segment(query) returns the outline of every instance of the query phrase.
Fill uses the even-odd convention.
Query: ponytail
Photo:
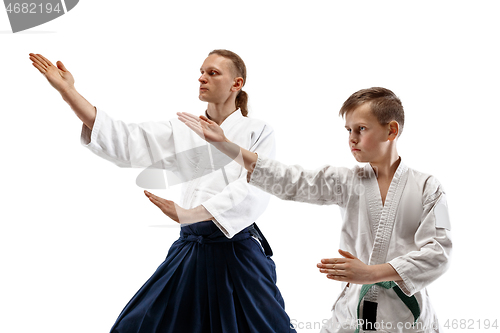
[[[244,91],[242,90],[241,89],[236,98],[236,107],[240,109],[243,116],[247,117],[248,113],[248,105],[247,107],[248,99],[248,94]]]

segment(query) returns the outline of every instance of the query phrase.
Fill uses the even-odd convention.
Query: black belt
[[[273,252],[267,240],[258,227],[254,222],[253,224],[241,231],[231,238],[228,238],[221,233],[219,229],[216,231],[208,235],[197,235],[184,230],[181,227],[181,239],[188,241],[197,242],[201,244],[210,243],[230,242],[239,241],[249,238],[253,236],[257,238],[260,242],[264,250],[264,253],[268,256],[272,256]]]
[[[258,227],[256,223],[254,223],[249,227],[247,228],[253,236],[255,236],[260,241],[266,255],[268,256],[272,256],[273,252],[267,240],[263,234]]]

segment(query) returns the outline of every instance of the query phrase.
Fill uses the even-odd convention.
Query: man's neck
[[[237,110],[236,106],[235,106],[234,102],[232,103],[218,104],[210,103],[208,104],[206,112],[207,113],[207,117],[218,124],[221,125],[224,120],[228,117],[235,111]]]

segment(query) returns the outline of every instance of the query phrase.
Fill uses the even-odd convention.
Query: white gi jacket
[[[343,220],[341,235],[340,248],[351,253],[365,263],[372,265],[387,263],[393,266],[403,280],[395,282],[407,296],[415,295],[420,307],[421,313],[415,326],[411,327],[414,318],[407,306],[403,303],[394,290],[373,286],[363,299],[378,303],[377,322],[379,332],[439,332],[439,325],[436,316],[431,306],[425,287],[444,273],[447,269],[452,247],[446,197],[442,187],[434,177],[409,169],[402,161],[394,175],[383,206],[375,173],[369,164],[351,169],[326,166],[315,171],[307,171],[298,166],[285,166],[279,162],[259,157],[249,183],[283,199],[319,204],[336,204],[340,207]],[[322,329],[322,332],[352,332],[356,329],[357,311],[361,285],[343,283],[343,290],[332,309],[332,316]],[[363,302],[359,314],[363,313]]]
[[[159,122],[148,122],[137,124],[129,124],[113,119],[97,107],[97,114],[92,131],[82,124],[81,143],[99,156],[121,167],[147,168],[151,167],[168,170],[167,178],[169,182],[182,183],[182,207],[189,209],[202,204],[212,216],[215,223],[229,239],[256,221],[268,205],[269,198],[268,194],[248,184],[246,180],[246,170],[207,143],[184,124],[176,119]],[[245,117],[237,109],[221,125],[227,138],[239,145],[262,156],[273,158],[275,153],[274,130],[262,121]]]

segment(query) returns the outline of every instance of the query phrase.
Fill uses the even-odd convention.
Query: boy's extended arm
[[[93,128],[94,123],[96,116],[96,110],[94,106],[89,103],[86,99],[77,92],[74,85],[74,79],[72,75],[65,67],[61,61],[58,61],[55,66],[47,59],[40,54],[36,54],[30,53],[30,58],[34,67],[38,69],[47,79],[52,86],[60,93],[63,99],[67,102],[78,117],[89,129]]]
[[[249,172],[247,180],[253,185],[281,199],[305,202],[316,204],[340,204],[347,185],[347,180],[351,175],[351,170],[344,168],[325,167],[312,171],[307,171],[298,166],[287,166],[271,159],[262,158],[255,153],[242,148],[228,140],[219,125],[203,116],[198,117],[187,113],[178,113],[179,119],[202,138],[213,145],[219,150],[244,167]]]

